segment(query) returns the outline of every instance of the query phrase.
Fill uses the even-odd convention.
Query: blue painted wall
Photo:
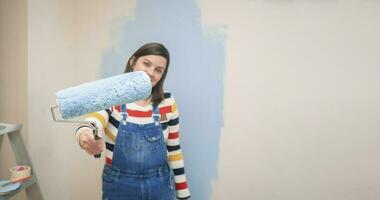
[[[137,48],[148,42],[161,42],[169,49],[171,56],[171,62],[165,86],[166,90],[172,92],[177,101],[180,114],[180,129],[181,143],[185,158],[185,168],[192,197],[197,200],[210,200],[211,188],[211,181],[217,177],[218,149],[223,121],[223,82],[225,62],[224,47],[224,39],[206,37],[200,21],[200,10],[195,1],[187,1],[165,0],[161,1],[147,0],[139,0],[133,17],[125,18],[123,26],[112,34],[117,42],[103,55],[101,72],[103,77],[107,77],[117,74],[122,73],[127,60]]]

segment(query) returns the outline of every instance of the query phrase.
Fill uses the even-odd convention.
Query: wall
[[[55,92],[68,87],[100,78],[99,66],[101,62],[102,53],[111,41],[108,33],[117,22],[117,17],[121,17],[124,12],[128,12],[134,6],[133,2],[121,3],[125,1],[114,1],[108,4],[102,1],[64,1],[38,0],[28,3],[28,23],[29,59],[28,64],[29,74],[29,90],[28,101],[30,105],[28,115],[29,120],[30,146],[41,185],[41,189],[46,199],[100,199],[101,189],[100,179],[102,166],[104,159],[95,160],[80,149],[74,138],[74,130],[76,125],[72,124],[53,122],[49,107],[55,104]]]
[[[379,9],[380,5],[378,1],[326,1],[322,0],[306,1],[261,1],[257,0],[232,3],[218,3],[218,10],[208,1],[200,1],[206,23],[228,23],[226,50],[225,97],[224,102],[224,126],[220,143],[219,175],[213,191],[214,199],[227,200],[231,199],[292,200],[334,200],[379,199],[380,195],[379,191],[380,161],[377,155],[380,125],[379,89],[380,57],[379,41],[380,37]]]
[[[5,123],[19,123],[23,125],[21,133],[25,143],[27,143],[27,104],[27,11],[27,0],[1,0],[0,3],[0,83],[0,122]],[[9,179],[9,168],[16,164],[10,144],[7,136],[4,136],[0,151],[0,179]],[[14,197],[15,200],[20,199],[24,199],[25,195],[23,191]]]
[[[181,18],[181,12],[172,17],[179,20],[194,19],[189,31],[194,30],[192,25],[199,23],[201,28],[200,36],[205,44],[210,41],[224,48],[222,62],[216,68],[207,66],[195,71],[182,71],[186,65],[173,65],[170,74],[185,74],[207,85],[207,81],[198,78],[203,70],[222,72],[223,77],[222,105],[223,121],[219,131],[192,133],[190,126],[194,118],[208,121],[211,112],[191,113],[192,107],[198,105],[196,96],[187,97],[179,79],[172,78],[168,83],[170,90],[176,91],[184,126],[182,138],[190,186],[194,199],[210,199],[227,200],[231,199],[294,200],[320,200],[380,199],[379,173],[380,161],[378,157],[380,98],[378,77],[380,61],[379,11],[380,2],[368,0],[351,0],[347,1],[327,0],[290,1],[258,0],[220,1],[200,0],[190,7],[196,14]],[[173,4],[166,1],[159,7],[149,7],[149,1],[112,1],[105,3],[101,1],[59,1],[35,0],[27,6],[28,57],[27,70],[22,70],[28,77],[28,90],[20,93],[27,96],[27,128],[29,146],[45,199],[100,199],[100,173],[103,160],[95,160],[81,151],[73,137],[74,125],[53,123],[48,109],[54,102],[54,91],[73,85],[100,78],[108,73],[117,73],[117,69],[106,72],[107,55],[111,48],[118,55],[126,54],[137,46],[137,42],[122,50],[123,35],[142,12],[149,16],[150,9],[173,9]],[[210,147],[195,143],[202,136],[217,136]],[[214,152],[215,166],[194,149],[204,149],[209,153]],[[173,58],[181,60],[192,53],[184,48],[185,55],[181,55],[181,46],[173,44],[177,55]],[[2,85],[10,82],[1,70],[1,91],[10,89]],[[205,168],[212,174],[203,180],[201,176]],[[1,109],[9,108],[1,95]],[[199,91],[207,95],[214,94],[199,87]],[[2,20],[0,31],[7,22]],[[202,188],[197,186],[200,181],[204,184]],[[137,33],[136,40],[143,40]],[[205,60],[204,53],[198,59]],[[191,105],[187,99],[195,99]],[[125,61],[119,59],[120,66]]]

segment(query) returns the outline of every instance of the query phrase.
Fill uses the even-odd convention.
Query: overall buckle
[[[158,126],[160,122],[160,119],[161,115],[159,114],[154,114],[153,112],[152,116],[154,120],[155,125]]]

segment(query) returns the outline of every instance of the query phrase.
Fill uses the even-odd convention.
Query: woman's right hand
[[[86,130],[82,132],[81,131],[79,138],[79,143],[82,149],[84,149],[88,154],[93,155],[100,154],[104,149],[104,142],[102,138],[95,140],[93,133],[92,135],[92,130]]]

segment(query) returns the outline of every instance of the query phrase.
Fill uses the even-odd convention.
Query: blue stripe
[[[167,126],[168,126],[168,122],[162,122],[161,124],[163,131],[166,130]]]
[[[88,125],[86,124],[82,124],[84,125],[79,126],[76,131],[76,132],[80,129],[84,127],[92,128]]]
[[[108,112],[108,118],[110,116],[112,112],[111,109],[106,109],[107,114]]]
[[[179,150],[180,149],[180,145],[172,146],[167,145],[167,148],[169,152]]]
[[[167,99],[171,97],[171,93],[166,92],[165,94],[164,92],[164,98]]]
[[[106,149],[112,151],[113,153],[114,148],[114,144],[112,144],[107,142],[105,143],[106,145]]]
[[[185,174],[185,171],[183,167],[182,168],[174,169],[173,168],[174,175],[180,175]]]
[[[178,117],[174,119],[171,119],[168,123],[169,126],[174,126],[178,124],[179,122],[179,118]]]
[[[117,130],[119,126],[119,121],[117,120],[112,116],[110,116],[109,119],[109,123],[111,123]]]

